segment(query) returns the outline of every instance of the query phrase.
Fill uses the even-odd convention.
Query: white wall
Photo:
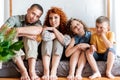
[[[37,3],[42,5],[44,9],[44,13],[42,17],[41,16],[42,23],[44,20],[44,18],[48,9],[52,6],[54,6],[61,7],[66,13],[68,17],[69,18],[73,17],[81,19],[85,22],[86,22],[88,26],[93,27],[95,26],[94,21],[95,23],[95,19],[99,16],[104,15],[106,15],[106,1],[104,0],[12,0],[13,2],[13,15],[24,14],[26,13],[27,8],[31,6],[33,3]],[[8,15],[6,15],[5,20],[8,18]]]
[[[3,0],[4,2],[4,23],[10,16],[10,8],[9,5],[10,7],[9,2],[10,0]]]
[[[120,1],[120,0],[114,0],[114,4],[113,11],[114,9],[113,13],[114,12],[113,16],[114,14],[114,20],[113,18],[114,22],[113,20],[114,24],[113,28],[115,29],[116,37],[116,52],[119,56],[120,54],[120,35],[119,37],[120,33],[120,12],[119,7],[120,9],[120,3],[119,5]]]
[[[4,0],[0,0],[0,28],[4,22]]]

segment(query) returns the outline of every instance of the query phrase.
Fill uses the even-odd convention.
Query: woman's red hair
[[[51,27],[50,23],[49,22],[49,16],[51,13],[58,14],[60,16],[60,20],[59,31],[64,34],[65,34],[67,30],[66,29],[66,25],[67,19],[66,15],[62,10],[61,8],[55,7],[51,7],[53,8],[49,9],[45,18],[44,25],[50,27]]]

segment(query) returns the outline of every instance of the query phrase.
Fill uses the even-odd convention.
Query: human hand
[[[90,48],[90,52],[92,52],[92,53],[96,51],[97,50],[95,46],[93,45],[91,45]]]
[[[54,27],[44,27],[43,30],[46,30],[53,31]]]
[[[45,41],[49,41],[55,39],[56,37],[54,33],[47,30],[45,30],[44,32],[43,30],[41,37],[42,35],[42,40]]]
[[[85,43],[82,43],[78,44],[78,47],[82,50],[87,50],[85,49],[90,47],[90,45],[86,43]]]

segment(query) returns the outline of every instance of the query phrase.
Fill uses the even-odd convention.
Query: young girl
[[[42,40],[43,38],[42,45],[42,57],[44,70],[44,74],[42,78],[44,80],[56,80],[57,78],[57,68],[59,64],[63,51],[63,45],[68,45],[70,41],[70,37],[68,36],[64,36],[64,35],[66,32],[66,27],[65,27],[67,20],[65,13],[59,8],[55,7],[52,7],[52,8],[48,10],[45,20],[44,25],[44,27],[42,35]],[[50,64],[51,60],[51,56],[52,58],[51,69],[49,69]]]
[[[84,67],[85,63],[86,65],[86,60],[85,55],[86,49],[90,47],[89,43],[91,35],[91,34],[88,30],[87,32],[87,28],[85,24],[80,20],[73,18],[74,19],[70,19],[67,24],[67,26],[70,30],[71,31],[70,35],[72,35],[72,39],[65,52],[66,56],[69,57],[70,57],[70,67],[69,74],[67,78],[69,79],[67,80],[75,80],[73,79],[77,80],[81,80],[82,78],[82,71]],[[77,69],[75,74],[75,69],[77,64],[78,64]]]
[[[113,79],[114,77],[111,72],[114,61],[115,56],[115,52],[113,48],[114,36],[113,32],[109,31],[109,20],[108,18],[104,16],[101,16],[97,18],[96,21],[96,33],[94,33],[91,37],[91,38],[90,42],[92,46],[91,46],[89,50],[88,50],[86,55],[89,63],[91,67],[94,72],[94,74],[88,78],[93,79],[98,77],[102,77],[101,76],[99,69],[98,69],[96,61],[107,61],[106,75],[108,78],[112,78]]]

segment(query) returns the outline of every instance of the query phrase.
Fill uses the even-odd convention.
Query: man
[[[42,31],[41,23],[39,19],[43,13],[43,8],[38,4],[33,4],[29,9],[28,7],[27,14],[25,15],[19,15],[10,17],[4,24],[4,25],[8,25],[11,29],[11,27],[15,27],[17,31],[18,35],[19,36],[23,36],[24,45],[25,51],[26,55],[25,53],[26,59],[28,60],[29,71],[27,73],[27,70],[25,66],[24,65],[22,58],[21,57],[23,53],[24,55],[24,52],[21,50],[16,52],[16,54],[13,60],[14,60],[14,61],[17,65],[20,71],[21,75],[21,76],[20,80],[38,80],[40,79],[37,75],[35,71],[35,66],[38,53],[37,50],[38,46],[38,42],[36,41],[37,35],[39,35]]]

